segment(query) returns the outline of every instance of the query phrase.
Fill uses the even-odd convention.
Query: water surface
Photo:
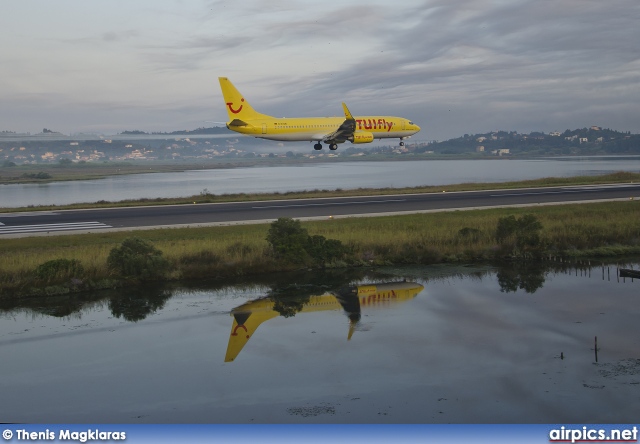
[[[217,423],[498,423],[635,422],[640,414],[640,328],[639,281],[617,279],[615,266],[561,267],[556,264],[547,269],[527,264],[502,268],[428,266],[266,276],[249,283],[130,289],[72,297],[4,303],[0,317],[0,389],[3,394],[0,415],[6,422]],[[596,364],[594,345],[596,335],[599,349]]]
[[[640,156],[625,157],[595,157],[524,160],[509,159],[497,160],[435,160],[431,161],[353,162],[310,164],[295,166],[220,169],[165,173],[155,173],[108,177],[104,179],[47,183],[43,184],[18,184],[0,185],[0,208],[6,208],[31,205],[59,205],[75,203],[163,197],[182,197],[196,195],[206,190],[213,194],[282,192],[320,189],[393,188],[433,185],[443,185],[470,182],[498,182],[582,175],[594,175],[621,171],[640,172]]]

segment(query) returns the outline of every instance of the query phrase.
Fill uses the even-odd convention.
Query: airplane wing
[[[343,143],[353,137],[356,127],[356,122],[347,107],[345,103],[342,103],[345,115],[345,120],[336,131],[325,136],[324,140],[325,143]]]

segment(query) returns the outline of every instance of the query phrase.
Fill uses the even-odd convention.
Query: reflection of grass
[[[546,178],[515,182],[483,183],[471,183],[437,186],[426,186],[406,188],[363,189],[343,190],[318,190],[275,193],[247,193],[214,195],[210,193],[205,189],[200,194],[188,197],[174,198],[147,198],[114,202],[103,201],[92,203],[84,203],[60,206],[42,206],[23,208],[14,208],[2,209],[7,212],[15,211],[58,209],[95,208],[122,206],[168,205],[183,204],[226,202],[255,201],[262,201],[278,199],[289,199],[358,196],[383,195],[418,193],[435,193],[461,191],[539,187],[635,182],[640,181],[640,173],[619,172],[600,176],[580,176],[564,178]],[[120,172],[117,174],[130,174],[136,171],[130,168],[129,172]]]
[[[576,256],[581,254],[602,255],[640,254],[640,203],[636,201],[552,206],[462,211],[382,217],[337,219],[302,223],[312,236],[316,234],[342,241],[352,251],[343,265],[351,265],[460,262],[494,259],[499,254],[494,237],[498,218],[510,215],[534,214],[542,224],[541,237],[548,255],[563,256]],[[275,262],[268,254],[266,235],[269,225],[243,225],[239,226],[151,230],[135,232],[137,236],[149,241],[161,250],[171,265],[163,279],[203,278],[210,279],[291,269],[297,266]],[[83,267],[82,282],[106,282],[112,286],[114,277],[109,274],[106,261],[109,251],[132,234],[124,232],[104,233],[11,239],[3,239],[0,254],[0,295],[10,292],[28,293],[30,287],[43,287],[55,283],[38,281],[34,272],[40,264],[53,259],[77,259]],[[475,236],[460,235],[463,228],[474,228]]]

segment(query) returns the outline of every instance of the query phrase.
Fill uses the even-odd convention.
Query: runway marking
[[[591,192],[600,191],[596,189],[591,190],[590,188],[586,190],[572,191],[573,190],[557,191],[535,192],[512,193],[496,194],[489,195],[491,197],[514,196],[536,195],[559,194],[574,193]]]
[[[41,232],[48,232],[63,231],[92,229],[111,228],[113,226],[98,222],[78,222],[74,223],[45,224],[31,225],[26,225],[4,226],[0,227],[0,235],[5,234],[30,233]]]
[[[39,216],[58,215],[59,213],[52,211],[34,211],[32,212],[27,212],[5,213],[0,213],[0,218],[13,218],[22,217]]]
[[[322,203],[300,204],[281,205],[261,206],[257,206],[251,207],[254,209],[265,209],[278,208],[301,207],[326,206],[343,205],[365,204],[374,203],[402,202],[407,201],[405,199],[392,199],[388,200],[362,201],[344,202]]]

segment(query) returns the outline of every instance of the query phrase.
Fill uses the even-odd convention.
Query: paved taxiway
[[[11,213],[0,213],[0,237],[18,237],[36,235],[102,231],[109,230],[129,230],[165,227],[223,225],[246,223],[266,223],[281,217],[289,217],[301,219],[322,219],[333,217],[368,216],[507,206],[524,206],[622,199],[627,200],[640,198],[640,184],[617,184],[613,185],[572,186],[548,188],[538,188],[419,194],[407,194],[359,197],[284,200],[270,201],[119,208]]]

